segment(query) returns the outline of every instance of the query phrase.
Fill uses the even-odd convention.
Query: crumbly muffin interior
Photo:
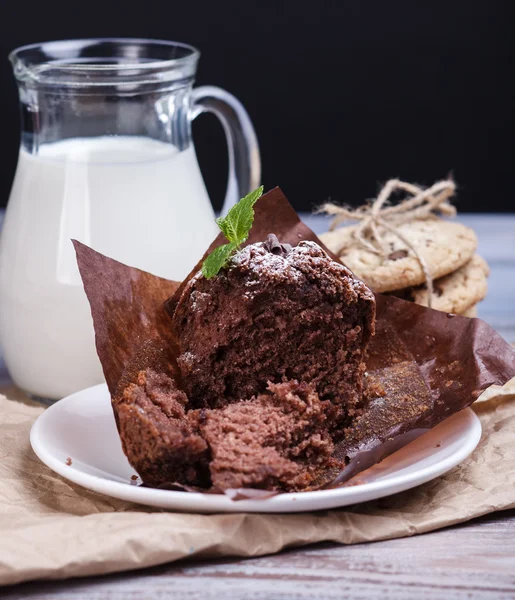
[[[229,268],[211,281],[197,275],[182,296],[173,319],[181,351],[178,361],[185,390],[192,404],[198,407],[217,407],[262,393],[269,382],[281,382],[284,378],[308,382],[314,386],[322,400],[329,400],[339,406],[338,425],[353,414],[361,399],[365,349],[373,330],[374,298],[366,286],[354,278],[346,268],[331,260],[319,246],[311,242],[304,242],[284,254],[276,255],[269,251],[264,243],[247,247],[235,258]]]

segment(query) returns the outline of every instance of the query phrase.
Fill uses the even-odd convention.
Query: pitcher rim
[[[136,72],[144,75],[149,73],[166,72],[170,74],[179,67],[184,66],[190,67],[190,71],[185,73],[186,77],[193,76],[201,52],[191,44],[167,40],[148,38],[114,37],[102,37],[100,38],[85,38],[54,40],[24,45],[14,49],[7,55],[13,67],[16,79],[22,81],[30,80],[36,83],[51,83],[65,85],[70,82],[56,77],[45,78],[45,74],[51,69],[54,75],[56,73],[64,75],[73,73],[78,77],[86,75],[101,77],[98,81],[87,80],[87,85],[102,85],[113,83],[109,76],[126,76],[137,77]],[[94,56],[89,60],[78,55],[79,51],[88,47],[98,45],[102,43],[110,44],[114,47],[123,48],[124,45],[145,46],[157,48],[178,48],[188,53],[183,56],[166,58],[149,58],[143,61],[142,57],[106,56]],[[122,62],[101,63],[100,58],[126,59]],[[40,50],[42,54],[39,58],[29,58],[23,55]],[[52,51],[56,52],[55,57],[51,56]],[[75,86],[81,82],[74,80]],[[124,83],[118,79],[117,83]]]

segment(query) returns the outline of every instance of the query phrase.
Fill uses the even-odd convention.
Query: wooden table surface
[[[214,598],[258,600],[270,599],[285,600],[348,598],[409,600],[437,598],[450,599],[515,599],[515,510],[490,515],[464,525],[409,538],[350,546],[327,544],[292,550],[277,555],[251,559],[233,559],[204,562],[183,562],[137,572],[61,582],[34,582],[0,590],[0,597],[10,600],[21,598],[72,600],[159,600],[164,598],[209,600]],[[479,315],[496,329],[510,342],[515,342],[515,215],[462,215],[459,220],[475,229],[479,238],[479,251],[488,261],[491,267],[488,298],[480,305]],[[325,231],[324,217],[309,217],[305,219],[316,232]]]

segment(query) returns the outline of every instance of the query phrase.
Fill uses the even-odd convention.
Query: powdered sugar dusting
[[[260,290],[265,283],[274,284],[283,282],[294,283],[300,283],[307,280],[312,281],[318,280],[322,286],[331,287],[334,293],[335,275],[343,289],[352,290],[355,302],[360,297],[372,297],[372,294],[363,282],[355,278],[349,269],[333,260],[318,244],[312,241],[301,241],[298,245],[285,253],[275,254],[270,251],[264,242],[260,242],[246,246],[229,259],[228,265],[222,269],[216,277],[230,279],[233,271],[237,271],[239,275],[243,275],[244,298],[250,299],[254,296],[254,292]],[[209,294],[203,294],[197,290],[197,284],[203,276],[200,270],[191,280],[187,288],[190,293],[190,310],[195,313],[203,312],[206,302],[210,301]]]

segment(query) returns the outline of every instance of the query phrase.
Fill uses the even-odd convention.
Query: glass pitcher
[[[6,364],[15,383],[30,394],[54,400],[103,380],[95,350],[92,322],[70,239],[74,238],[119,261],[179,281],[190,271],[217,233],[213,212],[196,158],[191,132],[191,121],[202,112],[212,112],[221,120],[227,137],[229,153],[229,175],[224,210],[260,184],[260,156],[253,126],[240,101],[216,86],[192,88],[200,52],[191,46],[172,42],[132,39],[94,39],[43,43],[16,49],[10,56],[19,88],[22,128],[20,156],[0,239],[0,339]]]

